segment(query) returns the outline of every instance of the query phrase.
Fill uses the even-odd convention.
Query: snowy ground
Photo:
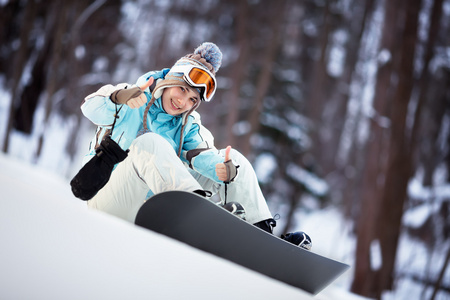
[[[64,151],[68,133],[75,122],[63,122],[60,117],[51,116],[47,126],[43,150],[40,159],[31,165],[41,127],[39,117],[39,107],[33,133],[29,137],[13,131],[8,157],[0,153],[0,237],[2,242],[0,249],[0,299],[137,299],[151,296],[161,299],[195,298],[236,299],[311,299],[310,295],[228,262],[184,245],[160,235],[149,232],[104,214],[87,210],[83,202],[72,196],[68,181],[77,171],[93,130],[84,122],[78,127],[85,139],[79,142],[79,160],[71,163]],[[412,276],[436,278],[450,245],[450,240],[430,252],[426,245],[403,235],[400,241],[397,268],[398,272],[406,275],[395,282],[394,290],[383,293],[383,300],[410,300],[429,299],[432,291],[432,286],[426,286],[413,280]],[[314,252],[348,264],[352,266],[354,262],[355,239],[351,233],[351,224],[344,220],[336,208],[314,209],[313,202],[310,211],[298,210],[295,220],[300,220],[296,230],[303,230],[312,237]],[[350,269],[313,299],[319,300],[364,299],[348,293],[354,271]],[[432,193],[437,200],[450,198],[450,186],[437,182],[437,188],[427,189],[413,182],[410,192],[420,198]],[[405,214],[404,222],[419,226],[430,214],[428,204]],[[0,137],[4,138],[8,105],[3,99],[8,99],[0,88]],[[371,263],[375,269],[380,263],[379,247],[374,244]],[[285,214],[283,206],[275,203],[271,208],[273,213]],[[443,282],[447,287],[450,280],[450,268],[447,268]],[[449,294],[440,291],[435,300],[447,300]],[[278,229],[284,227],[280,218]]]
[[[348,292],[353,276],[352,268],[346,272],[331,285],[313,298],[302,291],[162,236],[139,228],[110,216],[87,210],[84,202],[73,197],[67,180],[41,160],[40,164],[32,165],[15,150],[14,157],[0,154],[0,236],[2,243],[0,254],[0,299],[138,299],[150,296],[160,299],[208,299],[212,297],[216,299],[298,299],[338,300],[364,299]],[[347,224],[336,209],[328,208],[309,212],[301,211],[296,219],[301,220],[298,229],[308,232],[313,238],[313,252],[353,265],[355,241],[350,232],[351,224]],[[437,274],[449,245],[448,243],[430,253],[426,246],[403,236],[400,242],[398,265],[397,269],[404,274]],[[396,281],[394,290],[383,293],[383,300],[402,300],[429,299],[432,291],[432,286],[426,287],[407,276]],[[28,140],[16,136],[14,149],[23,148]],[[440,291],[435,300],[448,300],[448,294]],[[449,282],[450,272],[448,267],[443,282]],[[416,221],[423,219],[420,214],[410,218]],[[275,207],[277,213],[283,213],[282,207]],[[379,262],[374,258],[372,265],[376,268]],[[377,258],[375,246],[373,257]],[[238,283],[239,291],[235,290]]]
[[[85,204],[72,196],[67,180],[43,169],[0,154],[0,187],[2,194],[0,205],[0,236],[2,243],[0,250],[0,299],[211,299],[362,299],[334,285],[326,289],[314,297],[302,291],[186,245],[104,214],[86,209]]]

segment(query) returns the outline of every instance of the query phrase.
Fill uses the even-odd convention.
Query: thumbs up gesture
[[[154,81],[153,77],[150,77],[148,81],[139,87],[141,94],[140,92],[139,96],[130,99],[125,103],[131,108],[138,108],[146,104],[147,99],[146,95],[144,93],[145,90],[152,85]]]
[[[154,78],[153,77],[149,77],[148,81],[141,85],[139,88],[143,91],[152,85],[154,81]]]
[[[228,146],[225,151],[225,154],[224,163],[220,163],[216,164],[216,174],[220,180],[226,183],[228,183],[232,181],[236,178],[237,174],[237,168],[240,166],[235,166],[232,162],[230,156],[231,146]]]
[[[111,94],[111,100],[118,104],[125,104],[132,108],[138,108],[146,104],[147,98],[143,91],[153,84],[154,80],[151,76],[148,81],[139,87],[135,87],[128,89],[121,89],[116,91]]]

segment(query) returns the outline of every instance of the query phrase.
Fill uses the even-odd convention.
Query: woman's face
[[[198,92],[192,88],[188,88],[184,86],[178,86],[174,87],[169,87],[164,89],[162,96],[162,102],[163,108],[165,112],[173,116],[179,115],[185,112],[190,110],[200,99]]]

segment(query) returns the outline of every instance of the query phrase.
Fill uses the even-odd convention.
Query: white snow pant
[[[268,206],[260,188],[256,174],[252,166],[245,156],[233,148],[230,153],[230,157],[235,165],[239,165],[238,174],[237,178],[232,182],[227,185],[227,190],[226,201],[229,202],[233,201],[241,204],[245,209],[247,222],[253,224],[273,217],[270,212]],[[190,172],[201,185],[203,190],[208,190],[215,194],[218,193],[223,204],[225,200],[225,184],[220,184],[190,169]],[[220,152],[225,157],[225,149],[221,149]]]
[[[88,201],[88,207],[100,210],[116,216],[134,223],[135,218],[139,209],[145,201],[149,188],[155,194],[171,190],[194,191],[202,188],[198,182],[193,178],[172,147],[164,138],[157,134],[153,133],[147,133],[135,139],[129,149],[128,157],[118,165],[112,173],[109,181],[92,199]]]

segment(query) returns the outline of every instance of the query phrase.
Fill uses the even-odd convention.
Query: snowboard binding
[[[220,206],[231,213],[232,214],[240,218],[245,221],[246,219],[246,213],[244,208],[240,203],[236,202],[228,202],[225,204]]]

